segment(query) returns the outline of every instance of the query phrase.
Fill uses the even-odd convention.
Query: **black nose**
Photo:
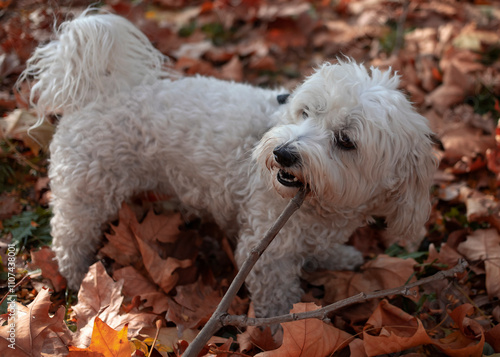
[[[276,147],[273,151],[274,156],[277,163],[278,163],[284,167],[290,167],[297,163],[299,157],[296,151],[289,147],[290,146],[283,145],[282,146]]]

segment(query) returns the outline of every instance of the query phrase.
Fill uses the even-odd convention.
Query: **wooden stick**
[[[468,264],[463,258],[456,266],[448,270],[439,272],[431,276],[419,280],[415,282],[394,288],[367,293],[360,293],[356,295],[336,302],[316,310],[301,313],[284,315],[267,318],[250,318],[245,315],[232,315],[226,314],[220,319],[223,325],[230,325],[238,327],[255,326],[261,326],[272,325],[287,322],[311,318],[315,318],[323,320],[328,320],[327,315],[334,311],[353,304],[376,298],[386,297],[392,295],[408,295],[412,294],[410,290],[415,287],[439,280],[454,276],[455,274],[464,272]]]
[[[217,308],[207,323],[186,350],[183,355],[185,357],[196,357],[208,341],[213,334],[223,327],[222,318],[227,315],[227,312],[233,299],[243,284],[246,278],[257,261],[262,254],[294,212],[298,210],[302,204],[306,196],[309,192],[309,188],[302,188],[288,204],[284,210],[256,247],[252,250],[240,269]]]

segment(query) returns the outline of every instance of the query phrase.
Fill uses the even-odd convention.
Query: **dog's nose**
[[[278,163],[284,167],[290,167],[292,166],[298,161],[299,157],[296,151],[285,145],[284,146],[280,146],[275,148],[273,151],[274,156],[277,163]]]

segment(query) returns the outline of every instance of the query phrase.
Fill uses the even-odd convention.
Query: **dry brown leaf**
[[[434,244],[432,242],[429,247],[429,254],[426,263],[430,263],[437,262],[442,264],[446,264],[448,268],[454,267],[463,256],[460,254],[446,243],[442,243],[439,252],[437,250]]]
[[[245,352],[251,351],[255,345],[256,346],[263,351],[273,350],[278,348],[281,344],[282,336],[278,336],[279,332],[278,331],[274,337],[272,333],[271,329],[267,326],[263,328],[256,326],[248,326],[245,332],[241,333],[237,335],[237,340],[240,346],[240,351]],[[254,308],[253,303],[251,303],[247,313],[248,317],[254,318],[255,316]]]
[[[181,331],[188,328],[195,328],[206,322],[215,310],[219,303],[222,296],[221,291],[212,287],[212,284],[205,284],[200,277],[196,283],[176,287],[176,296],[168,298],[169,308],[166,317],[167,320],[174,322]]]
[[[65,310],[64,306],[59,307],[53,316],[49,316],[49,309],[52,303],[50,300],[50,295],[47,289],[42,289],[33,301],[26,307],[16,302],[17,311],[15,321],[9,321],[6,325],[0,326],[0,354],[3,356],[37,356],[43,353],[52,353],[55,355],[65,355],[67,352],[67,346],[72,338],[72,334],[64,322]],[[10,323],[15,323],[15,350],[7,346],[13,342],[8,340],[10,333]]]
[[[308,274],[304,277],[313,285],[325,285],[325,302],[329,304],[355,295],[361,292],[367,292],[392,288],[397,287],[416,280],[412,275],[414,272],[414,267],[416,263],[414,259],[403,259],[384,255],[380,255],[368,262],[361,267],[361,273],[346,271],[341,271],[317,272]]]
[[[492,195],[487,195],[477,190],[471,188],[467,186],[462,186],[459,191],[460,193],[459,200],[466,204],[467,211],[466,214],[468,222],[478,221],[482,221],[487,220],[492,213],[499,211],[499,204]]]
[[[179,268],[186,268],[193,265],[193,261],[189,259],[180,260],[172,257],[167,257],[167,259],[163,259],[158,255],[158,251],[140,238],[136,236],[143,261],[145,267],[153,281],[166,293],[170,292],[176,285],[179,279],[179,274],[175,271]]]
[[[11,193],[4,192],[0,194],[0,221],[9,218],[22,212],[22,206],[19,201],[19,197]]]
[[[55,254],[50,248],[46,247],[42,247],[40,250],[31,252],[32,261],[29,265],[32,270],[35,267],[39,267],[42,271],[42,275],[45,279],[49,279],[51,282],[53,287],[56,292],[60,291],[66,288],[67,283],[65,278],[60,274],[58,264],[55,258]]]
[[[433,341],[433,344],[438,347],[449,356],[458,357],[478,357],[482,356],[483,348],[485,340],[484,331],[478,322],[466,317],[474,312],[474,307],[469,304],[464,304],[459,306],[449,313],[450,316],[458,326],[459,330],[453,332],[444,338],[437,341]]]
[[[123,282],[114,282],[112,278],[107,274],[102,264],[99,261],[89,268],[89,271],[82,282],[78,296],[78,304],[72,307],[75,314],[76,314],[78,330],[73,341],[73,345],[78,347],[85,348],[90,345],[92,332],[94,324],[94,320],[97,316],[113,329],[119,330],[126,324],[128,324],[128,329],[129,337],[135,336],[144,327],[151,327],[156,315],[148,313],[143,313],[133,310],[126,314],[120,314],[123,300],[121,293]]]
[[[487,342],[492,346],[495,351],[500,351],[500,324],[498,324],[490,330],[485,333],[485,337],[486,341]]]
[[[0,129],[4,137],[22,141],[25,145],[29,147],[34,154],[38,154],[40,149],[47,150],[55,129],[53,125],[45,121],[40,125],[35,128],[32,128],[38,120],[37,116],[28,111],[20,109],[16,109],[6,117],[0,121]]]
[[[129,266],[114,271],[113,274],[114,279],[118,281],[123,279],[123,294],[132,298],[138,295],[144,302],[144,307],[152,307],[152,312],[158,314],[165,313],[168,309],[168,304],[166,296],[164,292],[158,290],[158,287],[142,275],[134,268]]]
[[[468,236],[466,241],[462,243],[458,246],[458,251],[470,260],[480,260],[484,261],[486,273],[486,289],[490,298],[500,298],[500,286],[497,281],[500,281],[500,236],[496,229],[488,229],[486,230],[477,230]]]
[[[487,149],[492,148],[496,146],[494,138],[490,135],[483,135],[482,130],[481,129],[473,128],[464,123],[460,123],[441,129],[442,133],[440,139],[445,149],[444,158],[453,163],[459,160],[464,156],[469,156],[476,153],[485,154]]]
[[[437,340],[431,339],[419,319],[408,314],[396,307],[383,300],[368,321],[363,330],[364,347],[368,356],[375,356],[381,354],[399,352],[412,347],[428,344],[436,346],[449,356],[468,357],[466,356],[481,357],[485,339],[483,328],[478,322],[467,317],[475,310],[471,304],[462,304],[448,314],[457,325],[459,329],[454,331],[444,338]]]
[[[301,356],[328,356],[348,345],[352,337],[351,335],[333,326],[329,325],[318,319],[306,319],[297,321],[282,323],[283,331],[283,343],[278,349],[257,354],[259,357],[282,356],[296,357]],[[313,303],[299,303],[294,305],[290,313],[298,313],[316,310],[321,308]]]
[[[138,222],[134,212],[132,210],[127,204],[123,203],[119,213],[119,222],[117,226],[111,225],[112,234],[106,234],[108,241],[106,245],[98,252],[107,256],[114,260],[119,264],[123,266],[132,265],[138,261],[140,257],[138,253],[139,250],[131,227],[138,225]]]
[[[232,59],[221,68],[221,75],[223,79],[230,80],[238,82],[241,82],[243,79],[243,68],[242,64],[240,60],[236,55]]]
[[[421,321],[415,317],[390,304],[387,300],[382,300],[377,308],[367,322],[363,330],[363,338],[365,350],[368,356],[374,356],[382,354],[387,354],[402,351],[409,348],[432,342]]]
[[[441,85],[428,95],[425,101],[434,108],[438,112],[442,114],[448,109],[455,105],[463,102],[465,98],[466,94],[464,88],[454,85]]]
[[[180,233],[179,228],[184,222],[179,213],[175,213],[162,215],[156,215],[153,211],[149,211],[147,215],[140,224],[136,221],[132,222],[131,229],[136,236],[147,242],[152,242],[156,243],[156,241],[164,243],[175,243],[177,240]]]

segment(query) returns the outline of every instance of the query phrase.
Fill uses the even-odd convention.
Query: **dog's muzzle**
[[[277,178],[278,182],[284,186],[289,187],[300,187],[304,184],[286,168],[294,167],[300,160],[298,153],[293,149],[286,145],[281,145],[283,146],[276,147],[273,151],[275,161],[281,166],[280,170],[278,171]]]

